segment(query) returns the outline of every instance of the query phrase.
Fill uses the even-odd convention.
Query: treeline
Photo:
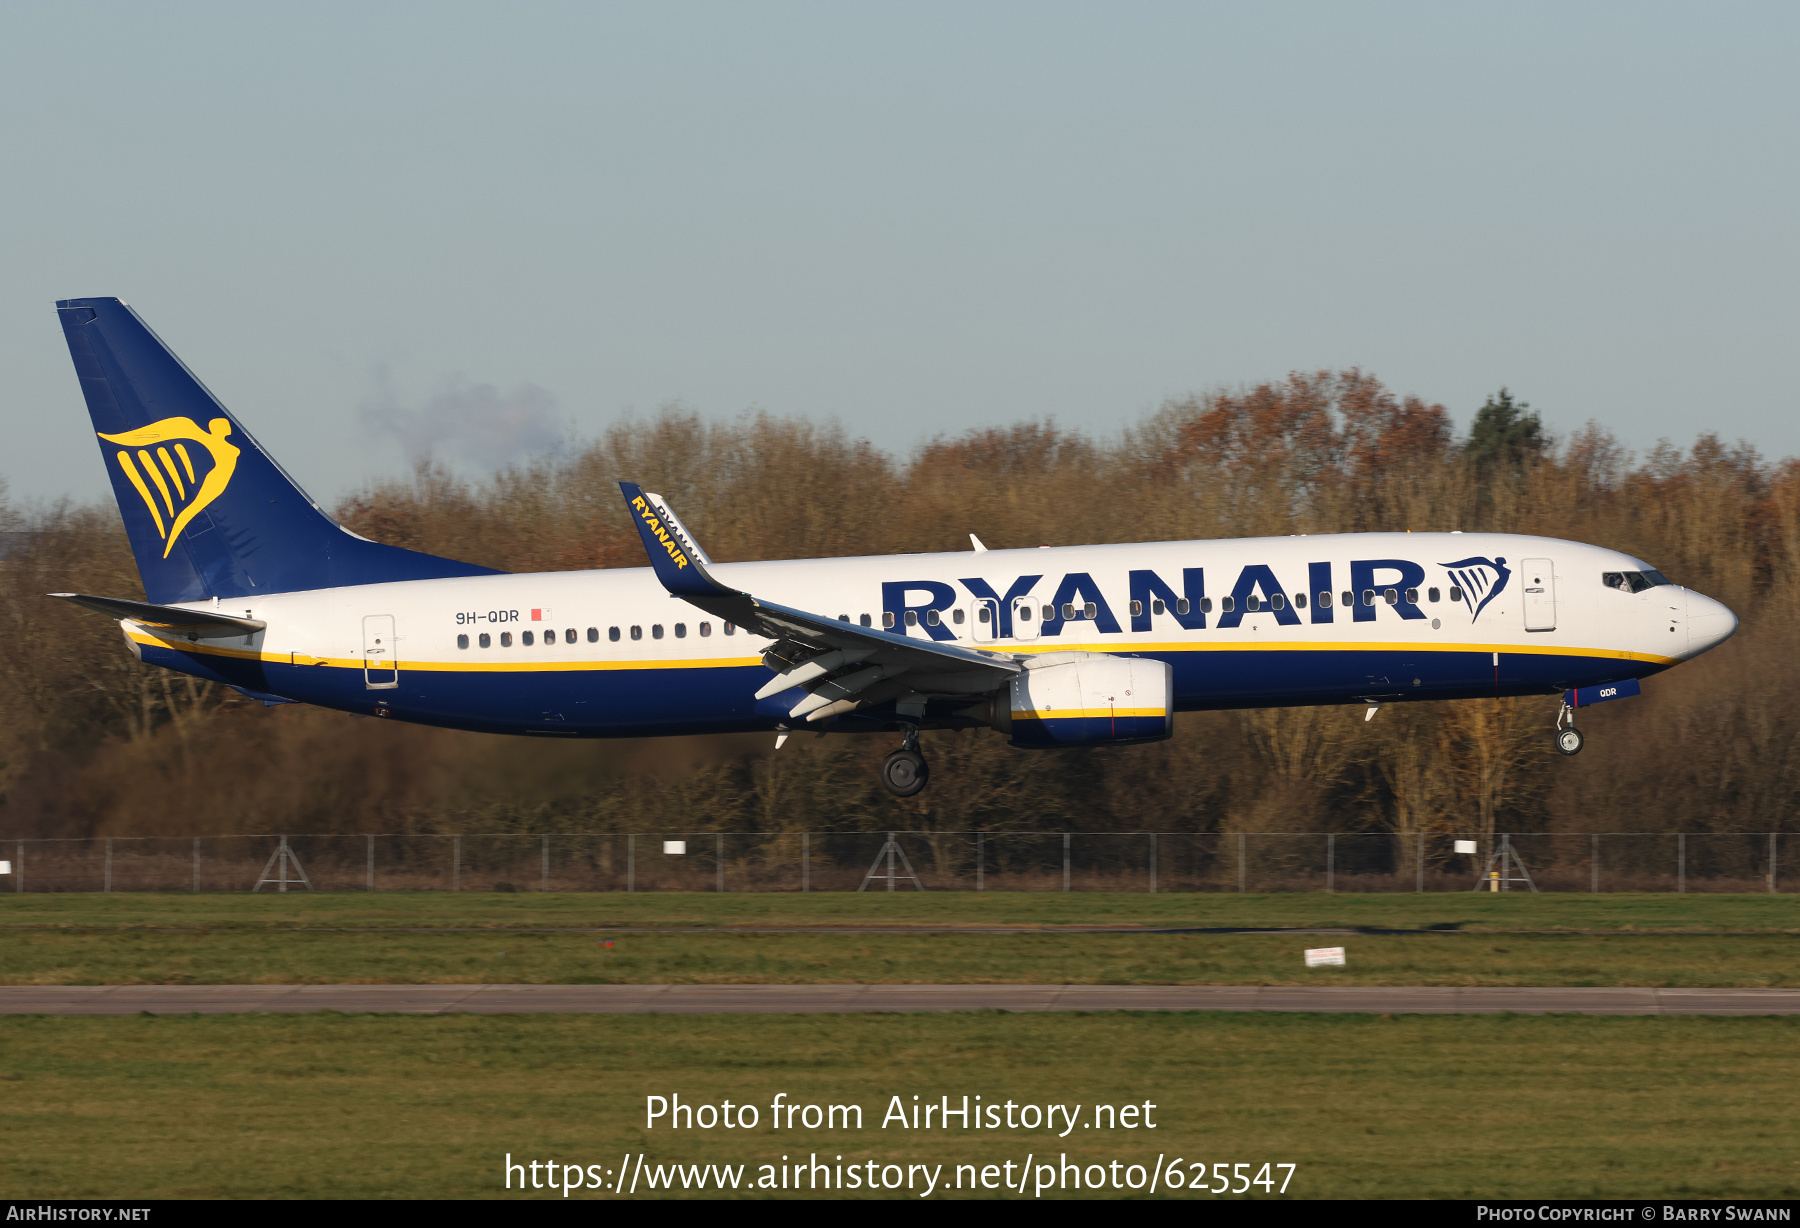
[[[137,664],[110,623],[41,595],[72,590],[131,596],[141,591],[112,505],[0,510],[0,836],[227,832],[932,829],[1251,831],[1715,831],[1789,829],[1800,781],[1795,739],[1800,470],[1708,436],[1632,458],[1598,425],[1557,440],[1504,391],[1487,401],[1461,435],[1443,406],[1395,396],[1369,375],[1351,371],[1299,374],[1243,392],[1177,399],[1105,442],[1043,422],[968,431],[898,459],[835,427],[759,414],[719,424],[679,410],[621,424],[582,446],[472,482],[431,464],[343,501],[339,518],[370,538],[516,571],[641,565],[642,555],[614,484],[626,476],[666,495],[715,557],[731,560],[967,549],[970,531],[992,547],[1375,530],[1506,530],[1577,539],[1623,549],[1736,609],[1743,629],[1725,648],[1646,684],[1646,698],[1584,713],[1587,751],[1567,760],[1549,748],[1556,699],[1391,706],[1366,725],[1358,707],[1180,715],[1172,742],[1140,748],[1044,753],[1012,751],[996,733],[927,734],[934,784],[919,798],[898,802],[878,787],[875,770],[892,737],[798,737],[777,753],[770,737],[557,743],[412,728],[293,705],[273,708]]]

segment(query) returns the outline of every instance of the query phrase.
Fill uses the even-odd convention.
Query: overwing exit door
[[[1556,602],[1552,560],[1540,558],[1529,558],[1521,561],[1520,574],[1523,584],[1523,592],[1525,627],[1526,631],[1551,631],[1556,629]]]
[[[1012,638],[1022,640],[1038,639],[1039,631],[1035,598],[1027,596],[1015,598],[1011,605]]]
[[[980,598],[975,601],[971,609],[972,623],[971,638],[978,642],[993,641],[998,635],[998,602],[988,598]]]
[[[363,646],[365,689],[394,689],[398,687],[396,642],[394,615],[364,616],[363,623]]]

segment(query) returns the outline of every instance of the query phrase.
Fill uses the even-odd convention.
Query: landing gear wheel
[[[881,773],[883,785],[896,796],[904,798],[914,796],[924,789],[929,779],[929,767],[923,756],[914,749],[901,749],[889,755],[883,764]]]
[[[1555,740],[1556,750],[1567,756],[1573,756],[1580,752],[1584,744],[1584,736],[1575,728],[1571,726],[1556,731]]]

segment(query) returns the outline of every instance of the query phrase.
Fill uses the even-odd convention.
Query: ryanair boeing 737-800
[[[123,301],[96,297],[59,302],[60,317],[148,599],[55,594],[116,619],[142,661],[214,680],[271,703],[302,702],[378,717],[489,732],[550,737],[618,737],[759,731],[891,732],[902,739],[882,768],[885,785],[901,797],[923,789],[929,772],[916,744],[920,729],[993,727],[1027,750],[1167,739],[1177,710],[1357,703],[1371,716],[1387,701],[1563,694],[1554,739],[1566,755],[1581,749],[1577,707],[1638,693],[1640,680],[1718,645],[1737,629],[1732,611],[1616,550],[1548,538],[1486,533],[1383,533],[1005,550],[950,553],[716,564],[660,496],[620,483],[651,564],[643,569],[511,574],[372,542],[331,521]]]

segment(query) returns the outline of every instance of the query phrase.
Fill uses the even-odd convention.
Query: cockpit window
[[[1639,571],[1607,572],[1602,574],[1602,582],[1604,586],[1617,589],[1628,593],[1638,593],[1653,587],[1671,585],[1670,581],[1658,571],[1654,570]]]

